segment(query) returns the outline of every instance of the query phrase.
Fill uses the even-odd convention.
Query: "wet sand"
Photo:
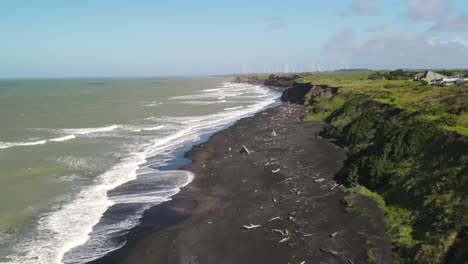
[[[92,263],[194,263],[367,263],[370,248],[377,261],[392,263],[390,243],[386,235],[383,215],[374,203],[365,198],[358,199],[353,210],[347,210],[341,201],[346,194],[335,180],[347,158],[345,151],[317,135],[325,124],[318,122],[302,122],[298,120],[304,113],[304,107],[297,105],[284,104],[239,121],[231,127],[212,136],[210,140],[193,148],[185,156],[193,161],[181,169],[192,171],[196,176],[195,180],[174,197],[172,201],[154,207],[145,213],[142,223],[127,234],[127,244],[122,248]],[[240,153],[243,144],[251,153]],[[274,129],[276,136],[271,135]]]

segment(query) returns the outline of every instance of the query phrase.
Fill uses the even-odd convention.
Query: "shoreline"
[[[365,219],[361,216],[345,211],[342,202],[344,193],[336,184],[334,179],[346,160],[345,152],[331,143],[316,136],[324,124],[315,122],[305,123],[296,121],[305,112],[302,106],[283,104],[257,113],[251,117],[243,118],[228,128],[214,134],[205,142],[195,146],[183,156],[192,163],[179,168],[195,173],[195,179],[169,201],[153,207],[145,212],[139,225],[126,234],[127,243],[121,248],[89,263],[273,263],[328,261],[332,263],[360,263],[366,260],[367,237],[376,236],[383,242],[377,248],[379,254],[386,263],[391,263],[391,247],[382,226],[386,226],[376,207],[363,200],[367,210],[378,216]],[[238,153],[243,144],[255,152],[248,155]],[[246,230],[243,225],[262,225],[252,230]],[[272,129],[278,134],[275,138],[271,134]]]

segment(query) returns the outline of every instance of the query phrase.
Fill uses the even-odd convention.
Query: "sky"
[[[0,78],[99,77],[209,75],[248,72],[283,71],[287,63],[289,71],[304,71],[349,68],[392,69],[403,68],[468,68],[468,0],[460,0],[268,0],[196,0],[99,0],[40,0],[1,0],[0,5]]]

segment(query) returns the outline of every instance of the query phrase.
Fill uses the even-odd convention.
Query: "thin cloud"
[[[462,15],[452,15],[442,19],[438,21],[436,25],[432,27],[429,31],[433,31],[454,32],[468,32],[468,14],[464,14]]]
[[[343,16],[357,15],[358,16],[374,16],[378,15],[378,12],[374,5],[374,4],[373,0],[356,0],[353,5],[342,11],[341,14]]]
[[[349,29],[345,29],[340,31],[333,34],[330,38],[324,45],[325,50],[331,51],[333,52],[344,53],[353,52],[355,49],[356,36],[354,32],[353,31]]]
[[[455,14],[450,8],[449,4],[449,0],[408,0],[408,9],[407,16],[411,19],[415,21],[432,21],[436,24],[430,28],[427,32],[468,32],[468,12],[460,15]]]
[[[407,15],[410,19],[415,20],[436,20],[446,16],[450,14],[449,0],[408,0],[408,11]]]
[[[286,22],[285,24],[284,20],[279,17],[273,17],[269,19],[268,20],[266,26],[267,29],[270,30],[274,31],[277,30],[281,30],[287,27]]]
[[[446,67],[466,67],[466,62],[459,59],[468,56],[468,41],[462,39],[448,40],[442,40],[430,37],[425,34],[409,31],[398,31],[387,27],[379,31],[373,32],[365,38],[359,38],[353,31],[347,30],[338,32],[334,35],[324,44],[324,48],[330,55],[341,59],[345,58],[357,65],[368,65],[375,68],[423,68]]]

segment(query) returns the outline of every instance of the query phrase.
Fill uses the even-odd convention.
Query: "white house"
[[[427,81],[429,83],[434,85],[435,84],[453,85],[460,84],[466,82],[468,82],[468,78],[453,77],[449,77],[432,71],[425,71],[424,73],[420,73],[414,76],[414,80],[418,81],[421,80]]]
[[[426,71],[422,74],[418,74],[415,76],[415,80],[425,80],[429,82],[434,81],[440,81],[447,77],[447,76],[431,71]]]
[[[465,82],[465,80],[464,78],[454,77],[447,77],[442,79],[442,83],[444,83],[446,85],[456,85],[461,84]]]

